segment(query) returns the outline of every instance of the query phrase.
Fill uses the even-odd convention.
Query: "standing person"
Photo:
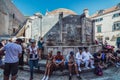
[[[106,47],[108,44],[108,43],[105,39],[104,44]]]
[[[21,39],[17,39],[15,43],[11,43],[13,42],[7,44],[7,45],[4,46],[0,52],[1,53],[5,51],[6,51],[5,55],[5,59],[4,63],[5,61],[4,72],[4,80],[9,80],[10,73],[11,75],[11,80],[16,80],[16,78],[18,70],[18,65],[19,57],[21,56],[22,52],[22,47],[19,45],[23,42],[22,41]]]
[[[93,66],[94,62],[94,58],[88,50],[88,48],[87,47],[83,48],[86,50],[82,53],[83,55],[83,60],[85,63],[85,67],[88,69],[90,69],[88,65],[89,65],[90,62],[90,67],[93,68],[94,68],[94,64]]]
[[[31,44],[28,48],[28,56],[29,60],[28,63],[30,67],[30,80],[33,80],[33,72],[34,66],[37,67],[38,67],[39,54],[39,50],[37,46],[36,45],[36,41],[33,39],[32,38],[30,42],[32,43]]]
[[[6,44],[6,40],[3,39],[1,42],[4,47]]]
[[[53,60],[53,54],[52,56],[53,51],[50,51],[47,58],[46,68],[44,78],[43,76],[42,80],[48,80],[50,75],[51,70],[52,72]]]
[[[70,73],[69,76],[69,80],[71,80],[72,72],[73,68],[74,68],[78,79],[79,77],[81,80],[81,78],[78,71],[77,65],[75,59],[74,52],[71,51],[70,54],[69,59],[68,57],[69,62],[68,60],[69,73]]]
[[[42,53],[44,49],[43,45],[44,43],[43,38],[39,38],[41,39],[39,40],[37,45],[38,45],[40,57],[41,60],[42,57]]]
[[[24,63],[24,57],[26,45],[24,43],[24,39],[22,45],[21,43],[22,50],[22,54],[20,58],[19,59],[19,68],[22,69],[23,69]]]
[[[2,59],[3,55],[1,53],[0,58],[0,67],[2,64]],[[0,50],[3,46],[3,45],[0,41]],[[4,52],[3,53],[4,55]]]
[[[78,66],[78,70],[81,71],[80,64],[83,63],[83,57],[82,52],[82,48],[79,48],[79,50],[76,54],[76,61]]]

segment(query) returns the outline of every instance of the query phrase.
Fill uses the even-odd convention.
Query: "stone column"
[[[94,43],[95,39],[95,23],[93,19],[92,21],[92,43]]]
[[[82,27],[81,25],[82,32],[81,30],[82,34],[81,33],[82,36],[82,43],[85,43],[85,19],[83,17],[81,20]]]
[[[62,33],[63,25],[62,20],[63,16],[63,12],[59,13],[59,21],[60,33],[60,39],[62,43],[62,36],[63,38]]]

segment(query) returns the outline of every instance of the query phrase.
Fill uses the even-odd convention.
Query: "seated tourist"
[[[52,53],[54,52],[50,51],[48,54],[46,65],[46,68],[44,76],[42,79],[43,80],[48,80],[50,75],[51,70],[52,72],[53,62],[53,57]]]
[[[64,58],[60,51],[59,52],[58,50],[57,55],[54,56],[53,62],[55,69],[60,69],[62,72],[64,68]]]
[[[69,80],[71,80],[72,72],[74,68],[75,70],[75,71],[77,75],[78,78],[81,78],[79,75],[78,71],[77,66],[74,55],[74,52],[71,51],[69,56],[68,61],[69,73]]]
[[[114,65],[115,65],[115,62],[116,60],[111,50],[108,49],[107,53],[106,54],[106,62],[111,64]]]
[[[119,47],[117,51],[116,49],[116,55],[120,60],[120,49]]]
[[[101,56],[101,51],[98,51],[96,55],[97,56],[93,58],[95,58],[95,62],[96,62],[98,66],[100,66]]]
[[[64,64],[66,69],[68,69],[68,65],[69,59],[70,54],[68,53],[65,57],[65,59]]]
[[[3,55],[0,55],[0,67],[3,63],[2,62],[2,59]],[[3,47],[3,45],[0,41],[0,51]],[[4,55],[4,52],[3,53]]]
[[[120,58],[118,56],[117,50],[116,53],[115,51],[113,55],[115,58],[115,63],[116,67],[119,67],[120,65]]]
[[[86,47],[84,49],[86,50],[82,53],[83,55],[83,60],[85,63],[85,67],[88,69],[90,69],[89,66],[90,63],[90,67],[93,68],[94,68],[94,64],[93,66],[94,62],[94,58],[91,54]]]
[[[79,50],[76,54],[76,61],[78,66],[78,70],[81,71],[80,64],[83,63],[83,58],[82,60],[83,57],[82,52],[82,48],[79,48]]]
[[[106,67],[105,62],[106,64],[106,55],[105,51],[101,51],[101,65],[104,67]]]
[[[116,51],[114,54],[114,55],[116,59],[117,65],[120,66],[120,48],[117,50]]]

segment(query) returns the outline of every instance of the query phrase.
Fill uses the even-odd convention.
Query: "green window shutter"
[[[101,26],[97,26],[97,32],[101,32]]]

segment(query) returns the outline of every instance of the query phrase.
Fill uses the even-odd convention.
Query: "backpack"
[[[96,67],[95,68],[94,73],[99,76],[102,76],[103,74],[103,73],[102,69],[98,66]]]

